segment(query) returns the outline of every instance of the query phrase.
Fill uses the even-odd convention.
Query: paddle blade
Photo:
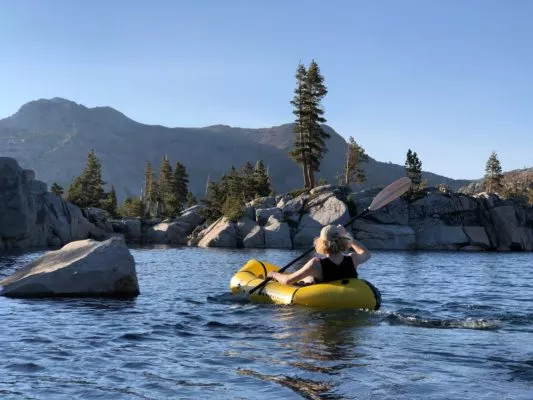
[[[407,177],[403,177],[392,183],[379,192],[374,199],[371,204],[368,208],[369,211],[373,211],[379,209],[389,203],[393,201],[409,190],[411,186],[411,180]]]

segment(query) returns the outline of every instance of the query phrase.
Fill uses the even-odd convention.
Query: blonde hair
[[[320,254],[324,255],[331,254],[335,254],[343,252],[350,248],[350,241],[348,238],[341,236],[337,226],[329,225],[324,227],[321,231],[320,236],[314,239],[314,243],[315,251]]]

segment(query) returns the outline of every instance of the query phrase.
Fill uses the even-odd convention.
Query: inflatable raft
[[[306,286],[290,285],[285,285],[273,280],[269,281],[264,287],[250,295],[250,290],[263,282],[269,271],[278,271],[280,267],[253,259],[247,262],[232,278],[230,284],[231,292],[235,295],[247,295],[251,301],[259,303],[270,303],[290,305],[294,304],[312,307],[333,308],[345,308],[379,310],[381,303],[381,296],[379,290],[370,283],[362,279],[345,279],[333,282],[314,284]]]

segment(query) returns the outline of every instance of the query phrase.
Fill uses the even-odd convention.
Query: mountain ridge
[[[301,168],[288,158],[288,151],[293,142],[292,123],[266,128],[243,128],[220,124],[196,128],[171,127],[143,124],[108,106],[88,107],[67,99],[57,97],[50,99],[40,99],[23,104],[15,114],[0,120],[0,155],[17,158],[24,165],[35,170],[40,179],[49,184],[57,182],[66,188],[83,168],[88,150],[94,149],[101,161],[104,180],[115,187],[120,198],[139,194],[143,183],[145,161],[149,160],[157,170],[162,158],[167,155],[172,163],[179,161],[185,165],[189,174],[191,190],[198,196],[203,196],[207,179],[217,180],[233,166],[239,168],[247,161],[255,162],[260,159],[268,166],[275,190],[279,193],[302,186]],[[333,128],[326,125],[325,129],[332,135],[327,144],[329,151],[325,154],[318,177],[334,183],[336,174],[342,169],[347,143]],[[368,180],[361,188],[385,185],[405,174],[403,166],[380,162],[372,158],[365,168]],[[457,180],[424,171],[423,175],[430,184],[445,183],[455,190],[471,180]]]

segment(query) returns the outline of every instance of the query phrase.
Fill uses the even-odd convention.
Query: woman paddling
[[[371,257],[370,252],[361,244],[355,240],[351,234],[347,232],[345,228],[341,226],[327,225],[322,229],[319,237],[314,240],[315,251],[319,254],[325,255],[325,258],[314,257],[298,270],[292,273],[287,274],[276,272],[269,272],[268,277],[274,279],[280,283],[289,285],[303,280],[306,283],[322,283],[349,278],[357,278],[357,268]],[[347,255],[342,253],[352,248],[354,251]]]

